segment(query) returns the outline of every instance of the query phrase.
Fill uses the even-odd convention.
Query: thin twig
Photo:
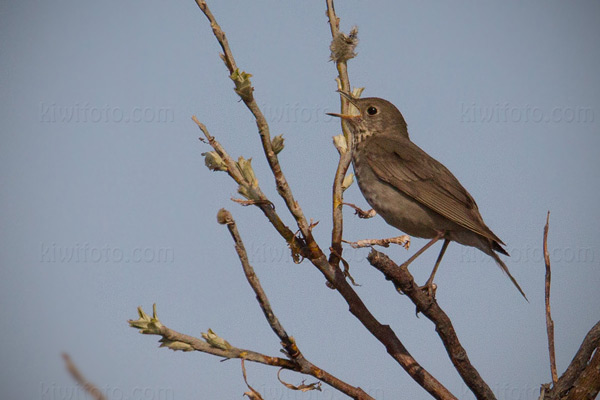
[[[343,205],[349,206],[355,210],[355,215],[362,219],[368,219],[372,218],[377,215],[376,211],[374,209],[370,209],[366,211],[360,208],[354,204],[344,202]]]
[[[543,248],[545,264],[545,309],[548,344],[550,367],[553,384],[556,384],[558,380],[555,352],[554,329],[554,323],[551,316],[550,298],[551,278],[551,268],[550,259],[547,242],[549,227],[549,219],[550,213],[548,210],[547,218],[543,233]]]
[[[246,385],[250,391],[249,392],[245,392],[244,395],[248,396],[249,399],[254,400],[264,400],[261,394],[248,383],[245,365],[245,362],[242,358],[241,362],[241,366],[243,378]]]
[[[304,237],[305,245],[305,256],[316,266],[329,282],[343,297],[349,306],[351,312],[386,348],[388,352],[407,372],[411,377],[436,399],[457,399],[449,391],[414,359],[390,327],[382,324],[374,317],[347,281],[345,275],[339,267],[339,261],[330,263],[314,239],[310,231],[310,227],[299,206],[293,198],[281,171],[275,154],[272,149],[266,120],[258,108],[250,91],[241,97],[256,119],[266,157],[275,177],[277,190],[284,199],[288,208],[294,217]],[[214,33],[225,53],[223,57],[231,73],[235,72],[237,68],[223,32],[204,1],[196,0],[196,2],[209,20]],[[341,209],[341,193],[337,200],[334,192],[334,221],[339,227],[339,233],[334,233],[335,239],[332,243],[336,246],[341,246]],[[340,159],[340,164],[336,173],[336,187],[340,188],[351,159],[349,151],[344,160],[344,165]],[[344,71],[345,66],[338,64],[338,70],[342,76],[342,89],[348,90],[347,75]],[[333,10],[333,0],[328,0],[328,14],[335,25],[337,19]],[[277,230],[283,236],[284,232]]]
[[[67,369],[76,382],[83,387],[86,392],[90,394],[95,400],[106,400],[106,398],[98,388],[93,384],[88,381],[79,370],[73,362],[68,354],[64,353],[63,352],[62,356],[65,362]]]
[[[229,211],[221,209],[218,214],[218,221],[226,225],[235,243],[235,248],[243,268],[245,276],[256,295],[257,300],[272,330],[279,338],[286,353],[298,366],[299,372],[314,376],[351,397],[357,399],[373,399],[361,389],[350,385],[309,362],[303,355],[296,344],[295,340],[290,336],[287,333],[274,312],[258,278],[249,262],[246,250],[234,220]]]
[[[408,296],[416,306],[418,310],[434,323],[436,331],[440,337],[453,364],[465,383],[471,390],[477,399],[496,399],[492,391],[469,360],[466,350],[462,346],[450,319],[444,311],[440,308],[435,299],[417,285],[407,268],[396,265],[388,256],[373,249],[368,257],[369,263],[383,273],[387,280],[391,280],[397,289]]]
[[[334,179],[332,191],[332,217],[333,223],[331,245],[332,250],[329,257],[329,262],[333,265],[339,265],[340,260],[343,250],[342,244],[343,226],[343,189],[342,184],[350,165],[352,158],[351,146],[347,146],[346,152],[340,152],[340,157]],[[336,14],[333,0],[326,0],[327,12],[332,38],[333,40],[339,33],[339,25],[340,21]],[[351,92],[346,59],[336,61],[336,66],[341,87],[344,92]],[[348,100],[341,95],[341,111],[343,115],[348,112]],[[347,127],[342,123],[342,130],[347,143],[351,143],[351,137]]]
[[[234,181],[240,185],[246,185],[248,189],[257,200],[249,200],[247,205],[255,205],[260,208],[270,222],[291,247],[300,251],[304,251],[305,246],[289,227],[285,225],[275,210],[273,204],[262,191],[258,185],[254,186],[248,184],[236,165],[234,160],[226,151],[220,143],[211,135],[206,126],[199,121],[195,115],[192,119],[203,133],[208,143],[218,154],[221,157],[227,168],[227,172]],[[308,255],[302,254],[305,258]]]
[[[237,348],[215,334],[209,328],[209,334],[203,334],[204,340],[177,332],[165,326],[158,318],[156,310],[156,305],[154,305],[152,317],[145,313],[141,307],[138,307],[138,312],[139,318],[136,320],[128,320],[129,326],[138,329],[141,334],[156,335],[163,337],[158,341],[161,343],[160,347],[166,347],[176,351],[197,351],[213,355],[227,359],[242,359],[258,363],[294,370],[298,369],[297,364],[285,358],[273,357],[269,356],[253,351],[245,349]]]
[[[357,249],[358,248],[371,247],[376,245],[388,248],[390,244],[396,244],[408,249],[410,245],[410,237],[407,235],[402,235],[396,237],[380,239],[365,239],[353,242],[343,240],[343,242],[349,244],[353,248]]]
[[[300,207],[295,200],[287,181],[281,169],[277,155],[273,150],[268,122],[254,98],[252,93],[253,89],[251,88],[245,94],[240,96],[243,101],[255,118],[263,149],[267,160],[274,176],[277,191],[284,200],[287,207],[295,219],[297,224],[303,235],[307,239],[312,238],[312,234],[309,228],[309,224]],[[199,0],[195,0],[198,6],[210,22],[213,33],[220,45],[223,51],[222,57],[226,64],[231,76],[238,70],[233,54],[230,48],[225,34],[217,22],[205,1]],[[318,257],[316,253],[313,256]]]

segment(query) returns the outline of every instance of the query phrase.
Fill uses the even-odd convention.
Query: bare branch
[[[334,179],[332,191],[332,215],[333,223],[331,245],[332,250],[329,257],[329,262],[333,265],[339,265],[340,260],[343,250],[342,244],[343,224],[343,182],[349,168],[352,159],[351,146],[346,146],[346,152],[340,151],[340,157]],[[346,92],[350,92],[351,90],[347,68],[347,60],[342,58],[335,61],[338,73],[340,89]],[[327,13],[333,41],[340,34],[339,27],[340,21],[336,14],[333,0],[326,0],[327,9]],[[342,114],[347,113],[348,107],[348,100],[341,96],[341,110]],[[346,126],[342,123],[342,130],[347,143],[351,143],[351,136]]]
[[[280,168],[277,157],[272,148],[268,126],[252,95],[252,89],[249,85],[248,74],[238,72],[224,34],[203,0],[195,0],[209,20],[214,33],[225,53],[223,57],[231,73],[231,77],[236,83],[236,91],[255,117],[266,157],[274,175],[278,192],[286,202],[287,207],[294,217],[304,237],[304,254],[324,275],[331,286],[338,290],[348,304],[351,312],[386,348],[389,354],[407,371],[409,375],[436,399],[456,399],[452,394],[414,359],[388,325],[382,325],[371,313],[347,281],[344,274],[339,267],[339,259],[335,254],[341,254],[341,202],[342,184],[351,159],[350,151],[341,156],[334,187],[334,223],[335,227],[332,236],[333,248],[340,253],[333,252],[330,256],[332,261],[330,264],[310,232],[310,227],[299,206],[295,201]],[[349,85],[345,63],[338,62],[337,67],[340,75],[341,89],[349,91]],[[332,0],[327,0],[329,17],[332,25],[332,34],[337,31],[337,18],[334,13]],[[346,110],[348,106],[347,100],[342,100],[342,109]],[[297,240],[288,240],[291,246],[298,244]],[[287,226],[285,230],[277,230],[283,235],[287,233]]]
[[[219,25],[207,5],[205,1],[197,0],[196,1],[197,4],[209,21],[214,34],[222,49],[224,53],[222,57],[231,75],[237,68],[234,57],[230,49],[226,36],[224,32]]]
[[[225,169],[232,179],[241,186],[244,186],[253,198],[247,201],[241,201],[243,205],[256,205],[265,215],[270,222],[290,246],[291,249],[303,252],[306,246],[283,222],[275,210],[273,204],[262,191],[258,185],[250,185],[240,171],[232,157],[226,151],[223,147],[209,132],[206,126],[199,121],[194,115],[192,119],[198,126],[205,136],[208,143],[216,152],[219,155],[226,167]],[[308,255],[302,254],[305,258]]]
[[[547,242],[549,227],[549,219],[550,213],[548,210],[546,223],[544,228],[543,241],[543,248],[546,272],[545,275],[545,300],[546,320],[548,344],[550,367],[553,384],[556,384],[558,380],[555,352],[554,329],[554,323],[551,316],[550,299],[551,277],[551,270],[550,259]]]
[[[199,0],[195,0],[198,6],[211,23],[211,27],[214,35],[224,52],[222,57],[230,73],[230,77],[236,84],[236,91],[255,118],[263,149],[266,157],[275,179],[276,188],[279,194],[284,200],[288,209],[295,219],[305,239],[312,238],[312,234],[309,228],[309,225],[299,205],[295,200],[287,181],[281,169],[277,155],[273,148],[269,127],[267,121],[255,100],[252,92],[254,92],[249,79],[250,75],[239,71],[224,32],[220,27],[205,1]]]
[[[293,337],[289,336],[275,314],[258,278],[249,262],[246,250],[234,220],[229,211],[221,209],[218,214],[217,219],[219,223],[226,225],[234,241],[236,251],[240,260],[246,277],[249,283],[256,295],[257,300],[271,328],[279,338],[286,353],[298,366],[297,371],[303,373],[314,376],[351,397],[357,399],[373,399],[358,387],[354,387],[348,384],[309,362],[303,355],[297,346]]]
[[[206,341],[198,338],[180,333],[164,326],[157,317],[156,308],[154,304],[152,317],[148,316],[141,307],[138,307],[139,320],[128,320],[129,325],[134,328],[140,329],[140,333],[162,336],[160,347],[166,347],[176,351],[198,351],[227,359],[242,359],[267,365],[275,366],[287,369],[294,370],[298,369],[297,364],[285,358],[272,357],[256,352],[250,350],[238,348],[233,346],[223,339],[216,337],[213,332],[209,330],[219,341],[213,340]]]
[[[326,278],[331,286],[337,290],[344,298],[348,304],[351,312],[386,348],[389,354],[408,372],[410,376],[435,398],[440,399],[456,399],[453,395],[415,360],[388,325],[382,325],[370,312],[357,294],[346,280],[346,274],[338,267],[330,264],[312,237],[308,238],[306,244],[300,242],[294,235],[291,244],[299,244],[311,250],[305,252],[310,260],[321,272]],[[236,172],[235,163],[220,144],[209,134],[207,128],[196,119],[194,119],[205,135],[208,142],[219,154],[227,166],[227,171],[235,181],[245,183],[241,176]],[[282,236],[288,240],[285,235],[289,233],[294,234],[283,224],[274,210],[268,203],[260,202],[257,204]],[[265,196],[261,198],[261,193],[257,187],[256,197],[267,200]],[[253,359],[249,361],[257,361]]]
[[[377,215],[376,210],[372,209],[365,211],[360,208],[354,204],[344,202],[343,205],[349,206],[355,210],[355,214],[358,215],[359,218],[363,219],[367,219],[372,218],[376,215]]]
[[[402,235],[396,237],[380,239],[365,239],[354,242],[343,240],[344,243],[350,244],[351,247],[356,249],[359,248],[369,247],[377,245],[384,247],[389,247],[390,244],[396,244],[401,246],[407,249],[410,247],[410,237],[407,235]]]
[[[72,361],[69,355],[63,352],[62,356],[65,362],[67,369],[76,382],[83,387],[86,392],[90,394],[95,400],[106,400],[106,398],[98,388],[87,380]]]
[[[245,382],[247,386],[250,391],[249,392],[245,392],[244,395],[248,396],[249,399],[254,400],[263,400],[263,398],[261,394],[257,391],[248,383],[245,365],[245,362],[242,358],[241,363],[241,365],[244,382]]]
[[[250,265],[244,244],[239,234],[236,223],[229,211],[225,209],[220,209],[217,216],[218,223],[226,225],[235,243],[235,248],[241,263],[245,275],[248,282],[255,293],[258,302],[273,332],[278,336],[285,351],[289,357],[301,363],[304,358],[293,339],[287,333],[273,311],[269,301],[252,266]]]
[[[406,267],[396,265],[388,256],[373,249],[368,257],[369,263],[383,273],[387,280],[391,280],[397,289],[408,296],[417,307],[417,311],[421,312],[434,323],[437,332],[440,337],[453,364],[463,380],[478,399],[496,399],[492,391],[469,360],[466,350],[462,347],[450,319],[437,303],[434,297],[425,292],[415,283],[414,279]]]

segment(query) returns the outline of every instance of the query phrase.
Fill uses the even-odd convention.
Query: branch
[[[293,253],[300,252],[302,256],[306,257],[310,254],[302,254],[306,246],[283,222],[275,210],[273,204],[262,191],[258,185],[258,181],[251,182],[245,177],[236,163],[229,155],[219,142],[211,135],[205,125],[200,122],[194,115],[192,118],[204,135],[209,144],[215,151],[220,158],[221,165],[217,165],[209,166],[209,168],[225,170],[233,180],[245,189],[245,193],[251,197],[251,200],[247,203],[255,205],[261,209],[270,222],[291,247]]]
[[[365,211],[353,204],[344,202],[343,205],[349,206],[355,210],[355,215],[362,219],[366,219],[373,218],[376,214],[377,216],[376,210],[372,209]]]
[[[450,319],[444,311],[440,308],[435,299],[424,291],[415,283],[414,279],[406,267],[398,267],[388,256],[373,249],[368,257],[368,261],[376,268],[383,273],[387,280],[391,280],[397,289],[408,296],[417,307],[417,311],[421,312],[434,323],[437,332],[443,343],[454,366],[465,383],[478,399],[495,399],[493,392],[485,382],[471,363],[465,350],[461,345]]]
[[[343,240],[343,242],[348,244],[354,249],[367,247],[371,247],[376,245],[388,248],[390,244],[396,244],[408,249],[410,245],[410,237],[407,235],[402,235],[396,237],[380,239],[365,239],[354,242]]]
[[[568,367],[549,393],[546,398],[551,399],[562,399],[568,391],[574,387],[575,383],[578,378],[591,363],[589,361],[595,351],[597,354],[600,350],[600,321],[593,326],[584,339],[580,347]]]
[[[325,382],[336,389],[355,399],[373,399],[358,387],[354,387],[346,383],[306,360],[292,337],[288,335],[284,328],[276,316],[253,268],[249,263],[246,250],[234,220],[229,211],[221,209],[217,216],[218,223],[226,225],[235,243],[235,248],[242,265],[246,277],[249,283],[256,295],[257,300],[272,330],[279,338],[286,354],[297,364],[297,371],[308,375],[311,375]]]
[[[586,368],[582,372],[578,379],[574,383],[573,387],[569,392],[566,400],[582,400],[595,399],[600,391],[600,348],[597,348],[592,359]]]
[[[302,234],[307,239],[312,238],[312,233],[309,224],[297,202],[296,202],[286,179],[281,169],[278,158],[271,141],[269,127],[267,121],[255,100],[253,94],[253,90],[249,78],[251,75],[244,72],[240,72],[236,65],[233,55],[224,32],[220,27],[205,1],[200,0],[196,0],[196,3],[210,22],[213,33],[220,45],[223,51],[221,57],[224,61],[230,73],[230,77],[236,85],[236,91],[255,118],[263,149],[267,160],[274,176],[277,190],[279,194],[284,200],[288,209],[295,219]]]
[[[83,387],[86,392],[90,394],[90,396],[96,400],[106,400],[106,398],[98,388],[87,380],[72,361],[69,355],[63,352],[62,356],[65,362],[67,369],[76,382]]]
[[[555,354],[554,327],[554,323],[551,316],[550,299],[551,277],[551,269],[549,253],[547,244],[547,240],[549,228],[549,219],[550,213],[548,210],[546,224],[544,228],[543,241],[543,248],[546,272],[545,277],[545,299],[546,321],[550,367],[553,385],[557,383],[558,379]]]
[[[351,146],[347,145],[345,152],[340,149],[340,157],[334,179],[332,191],[332,217],[333,223],[331,245],[332,250],[329,257],[329,262],[333,265],[339,265],[343,250],[342,244],[343,224],[343,181],[349,168],[352,158]],[[351,91],[347,68],[347,58],[338,58],[334,59],[338,73],[338,79],[339,88],[345,92]],[[344,35],[339,30],[340,19],[336,16],[333,0],[326,0],[328,18],[333,41]],[[350,133],[345,125],[341,123],[343,134],[346,140],[346,143],[351,145],[351,138]],[[341,113],[344,114],[348,112],[348,100],[342,96],[341,99]],[[334,55],[332,50],[332,60]]]
[[[329,284],[340,293],[348,305],[350,311],[363,325],[368,331],[384,345],[389,355],[420,385],[432,396],[437,399],[456,399],[456,397],[414,359],[389,325],[382,324],[375,318],[349,283],[348,283],[344,274],[339,268],[332,268],[323,254],[323,257],[311,261],[324,275],[328,280]]]
[[[255,102],[252,93],[252,88],[249,84],[249,75],[238,70],[223,32],[204,1],[196,0],[197,4],[209,20],[214,34],[224,51],[223,59],[231,73],[230,78],[236,83],[236,91],[250,110],[255,116],[265,154],[275,178],[278,192],[285,200],[287,207],[294,217],[304,238],[305,243],[304,254],[319,270],[326,278],[331,286],[338,290],[348,304],[350,311],[386,348],[388,352],[405,370],[409,375],[436,399],[456,399],[453,395],[413,358],[396,335],[388,325],[381,324],[371,313],[347,281],[345,276],[339,267],[339,261],[330,263],[314,239],[311,232],[310,227],[299,206],[295,201],[281,171],[276,155],[272,149],[267,123]],[[337,20],[333,11],[333,2],[329,0],[328,7],[331,22]],[[340,174],[339,168],[337,175],[342,183],[345,174]],[[337,214],[335,221],[341,224],[341,214]],[[348,153],[345,157],[349,166],[350,160]],[[334,197],[334,213],[337,208],[337,204]],[[283,235],[286,231],[278,231]],[[341,243],[341,229],[339,239]],[[339,207],[342,207],[340,198]],[[298,243],[294,240],[292,244]]]
[[[203,334],[207,340],[202,340],[198,338],[180,333],[165,326],[161,323],[157,316],[156,309],[156,305],[153,305],[153,317],[148,316],[141,307],[138,307],[139,320],[128,320],[129,325],[134,328],[140,329],[140,333],[162,336],[160,347],[166,347],[176,351],[197,351],[213,355],[227,359],[242,359],[262,364],[274,366],[292,370],[297,370],[297,365],[293,362],[287,359],[269,356],[253,351],[235,347],[209,330],[208,334]]]

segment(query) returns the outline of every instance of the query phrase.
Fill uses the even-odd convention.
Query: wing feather
[[[448,169],[406,138],[400,137],[391,137],[387,136],[371,137],[368,144],[374,151],[368,151],[367,159],[370,166],[379,178],[446,218],[463,227],[499,243],[503,244],[501,240],[485,225],[473,198]]]

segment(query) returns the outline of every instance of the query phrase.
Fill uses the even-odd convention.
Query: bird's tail
[[[525,294],[519,285],[516,280],[511,274],[507,266],[494,251],[492,249],[490,256],[492,256],[496,262],[507,275],[518,290],[525,299],[525,300],[529,302]]]

